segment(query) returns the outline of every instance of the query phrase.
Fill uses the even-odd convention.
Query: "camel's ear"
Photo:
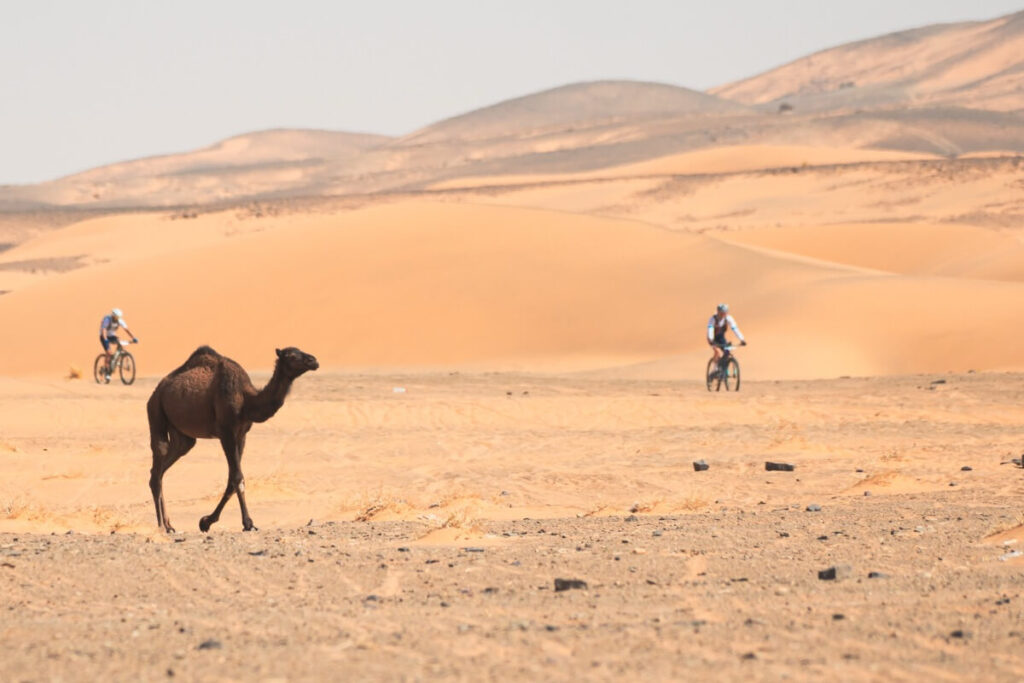
[[[281,349],[276,349],[276,353],[279,358],[282,356],[282,352]]]

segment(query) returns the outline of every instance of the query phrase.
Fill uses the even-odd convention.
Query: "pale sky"
[[[513,97],[573,82],[606,79],[629,79],[662,82],[701,90],[755,74],[821,49],[890,32],[934,23],[991,18],[1024,9],[1024,0],[477,0],[295,0],[272,2],[265,0],[0,0],[0,184],[35,183],[117,161],[200,148],[234,135],[271,128],[310,128],[400,135],[441,119]]]

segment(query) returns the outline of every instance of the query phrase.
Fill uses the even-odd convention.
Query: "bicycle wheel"
[[[731,357],[726,366],[724,374],[724,381],[727,391],[731,389],[732,390],[738,391],[740,387],[740,370],[738,362],[736,359]]]
[[[119,372],[121,380],[125,385],[129,385],[133,383],[135,378],[136,370],[133,356],[128,352],[124,351],[119,363]]]
[[[713,374],[717,368],[716,363],[714,357],[708,361],[706,372],[706,380],[707,390],[710,391],[712,390],[712,386],[714,382],[714,378]]]
[[[107,358],[106,354],[99,354],[94,363],[94,378],[97,383],[108,383],[109,379],[107,376],[108,365],[107,364]]]

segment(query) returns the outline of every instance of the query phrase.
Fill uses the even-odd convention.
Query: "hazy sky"
[[[700,89],[747,77],[822,48],[929,23],[991,18],[1024,8],[1024,0],[457,0],[295,0],[272,2],[261,0],[20,0],[4,0],[0,13],[0,184],[36,182],[125,159],[195,149],[237,134],[280,126],[396,134],[407,133],[437,120],[512,97],[580,80],[631,79],[663,82]]]

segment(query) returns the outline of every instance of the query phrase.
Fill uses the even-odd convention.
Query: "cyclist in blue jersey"
[[[114,308],[111,312],[102,319],[100,330],[100,341],[107,356],[107,374],[106,379],[109,380],[110,365],[112,356],[114,352],[119,347],[119,340],[117,336],[117,332],[119,328],[123,328],[125,332],[131,336],[133,342],[137,342],[138,340],[128,327],[123,317],[122,311],[118,308]]]
[[[728,343],[725,337],[726,332],[729,327],[740,341],[740,345],[746,346],[746,341],[731,315],[727,304],[722,303],[718,305],[715,312],[708,321],[707,332],[707,343],[712,346],[715,362],[719,361],[723,353],[722,347]]]

